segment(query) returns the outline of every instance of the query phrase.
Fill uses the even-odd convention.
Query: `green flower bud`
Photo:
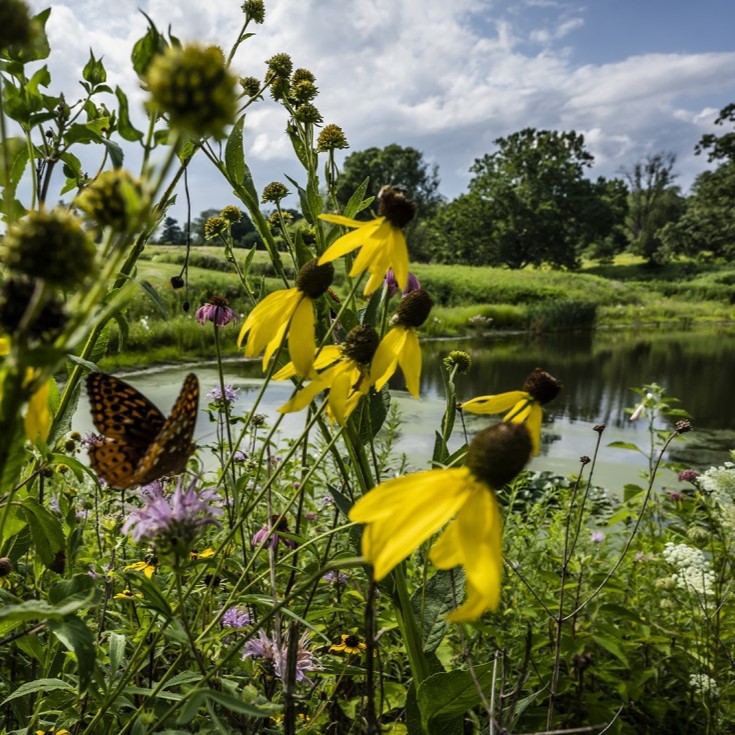
[[[290,83],[287,77],[275,77],[270,83],[270,92],[272,97],[276,102],[287,98],[290,91]]]
[[[215,216],[207,219],[204,225],[204,236],[207,241],[220,235],[224,235],[229,229],[228,221],[224,218],[219,216]]]
[[[61,209],[33,212],[10,228],[4,240],[3,260],[10,269],[34,278],[40,278],[52,285],[64,288],[77,286],[96,272],[95,248],[78,219]]]
[[[242,213],[240,209],[234,205],[228,205],[221,211],[220,216],[226,220],[229,223],[233,224],[239,222],[242,218]]]
[[[285,185],[279,182],[271,182],[264,188],[261,203],[277,203],[290,194],[290,192]]]
[[[25,314],[35,289],[33,282],[24,279],[14,278],[8,278],[0,288],[0,327],[9,334],[15,334]],[[53,341],[60,333],[67,321],[63,303],[59,300],[52,296],[48,296],[26,329],[28,336],[43,341]]]
[[[262,84],[256,77],[243,77],[239,79],[239,83],[245,94],[249,97],[255,97],[260,93]]]
[[[75,205],[102,227],[108,226],[123,233],[134,223],[142,207],[142,188],[139,182],[135,181],[127,170],[115,169],[104,172],[85,187],[75,200]]]
[[[445,368],[449,373],[456,365],[457,369],[457,374],[463,375],[468,373],[472,365],[472,361],[470,356],[467,352],[455,350],[451,352],[444,358],[443,363]]]
[[[326,152],[337,149],[347,149],[349,145],[343,130],[338,126],[334,124],[327,124],[321,131],[317,139],[316,151],[321,152]]]
[[[295,110],[294,115],[295,119],[303,123],[312,124],[317,124],[323,121],[323,117],[316,107],[308,102],[301,105]]]
[[[182,48],[168,47],[165,52],[154,57],[148,70],[146,80],[154,105],[168,116],[172,126],[199,136],[211,135],[221,138],[225,127],[234,122],[237,106],[235,78],[226,67],[222,51],[216,47],[203,47],[193,44]]]
[[[263,24],[265,16],[265,9],[263,0],[247,0],[242,4],[242,9],[245,14],[247,19],[252,21],[257,24]]]
[[[288,78],[293,70],[293,63],[290,56],[285,53],[278,53],[265,62],[270,72],[276,76],[282,78]]]
[[[466,457],[465,463],[475,477],[494,489],[499,489],[511,481],[525,466],[531,457],[532,449],[531,438],[525,425],[502,421],[479,432],[470,443]]]
[[[318,95],[318,89],[311,81],[304,80],[297,83],[291,82],[290,93],[290,99],[296,104],[301,105],[310,102]]]
[[[334,277],[334,268],[333,263],[329,262],[322,265],[317,265],[317,260],[314,259],[307,262],[300,270],[296,280],[296,287],[310,298],[315,299],[319,297],[329,289]]]
[[[295,85],[303,81],[309,82],[313,84],[316,78],[314,74],[310,71],[304,68],[300,68],[295,70],[291,76],[291,82]]]

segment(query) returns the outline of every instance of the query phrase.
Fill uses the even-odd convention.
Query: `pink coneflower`
[[[218,327],[222,327],[232,322],[238,323],[240,319],[238,314],[229,307],[227,299],[213,295],[209,300],[196,311],[196,319],[202,324],[208,321],[212,322]]]

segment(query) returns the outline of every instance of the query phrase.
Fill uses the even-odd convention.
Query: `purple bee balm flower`
[[[684,500],[686,496],[683,492],[677,491],[670,491],[668,494],[668,499],[673,502],[678,502]]]
[[[679,473],[678,478],[679,482],[688,482],[693,483],[701,474],[695,470],[691,469],[687,469]]]
[[[231,385],[224,385],[224,401],[230,404],[234,403],[237,399],[238,390]],[[207,392],[207,397],[213,402],[218,403],[223,400],[223,394],[221,386],[217,385]]]
[[[232,458],[233,462],[239,463],[247,461],[248,457],[247,453],[242,450],[236,450],[233,454]]]
[[[337,585],[343,585],[347,583],[350,578],[348,574],[340,572],[334,570],[330,570],[322,576],[323,580],[329,583]]]
[[[247,610],[240,606],[234,606],[227,609],[222,616],[220,620],[221,627],[239,630],[249,626],[252,622],[250,613]]]
[[[95,446],[100,444],[104,441],[102,437],[98,434],[92,432],[85,434],[81,440],[81,444],[86,447],[90,447]]]
[[[238,323],[240,319],[237,313],[230,308],[227,300],[221,297],[214,296],[209,299],[209,302],[201,306],[196,313],[196,318],[202,325],[208,321],[212,322],[218,327],[222,327],[232,322]]]
[[[271,639],[263,630],[258,630],[258,637],[252,639],[245,643],[242,654],[242,659],[255,658],[270,662],[276,675],[280,678],[284,675],[287,662],[288,636],[284,636],[280,648],[275,640]],[[306,632],[299,638],[296,657],[296,681],[311,684],[306,672],[321,670],[321,662],[307,647],[309,636]]]
[[[602,543],[605,538],[604,532],[600,531],[593,531],[590,535],[590,540],[594,543]]]
[[[384,283],[388,289],[388,298],[392,298],[398,291],[398,284],[392,269],[389,268],[384,279]],[[407,288],[401,293],[404,296],[411,292],[421,288],[419,280],[413,273],[409,273]]]
[[[184,558],[188,553],[192,545],[206,525],[218,525],[216,518],[222,516],[223,510],[215,506],[216,494],[213,490],[196,491],[197,477],[185,488],[181,477],[172,495],[165,497],[162,493],[149,495],[145,505],[131,514],[122,526],[123,533],[131,532],[134,541],[146,540],[154,543],[161,553],[173,552],[180,558]]]
[[[280,541],[290,548],[296,548],[297,544],[293,539],[283,537],[277,532],[290,533],[288,526],[287,520],[277,515],[271,516],[271,524],[262,526],[253,536],[251,540],[252,546],[256,547],[262,544],[264,548],[276,549]]]

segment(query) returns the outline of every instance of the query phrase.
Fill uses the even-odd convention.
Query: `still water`
[[[537,366],[546,369],[564,384],[564,390],[546,409],[541,452],[530,468],[564,474],[579,471],[579,456],[593,454],[597,435],[591,428],[603,422],[606,426],[595,472],[595,482],[619,490],[625,483],[638,482],[646,461],[635,452],[605,446],[615,440],[647,445],[647,421],[631,423],[625,410],[636,405],[639,396],[630,389],[654,382],[664,387],[690,413],[695,430],[673,445],[670,458],[700,469],[727,459],[729,450],[735,446],[735,329],[725,327],[674,333],[665,330],[640,332],[606,331],[542,336],[520,335],[468,340],[443,340],[424,343],[421,400],[414,400],[405,392],[399,375],[391,381],[392,395],[401,412],[401,428],[396,450],[407,454],[413,468],[427,468],[444,407],[441,361],[451,350],[460,349],[471,353],[472,371],[456,380],[460,401],[486,394],[519,389],[526,375]],[[164,411],[169,411],[187,372],[193,369],[199,377],[203,395],[219,383],[215,364],[156,368],[124,376]],[[225,364],[225,382],[239,389],[234,413],[248,413],[260,388],[260,362],[236,360]],[[292,387],[289,381],[269,385],[257,411],[268,416],[271,426],[278,416],[276,409],[290,397]],[[306,413],[285,415],[278,429],[283,437],[299,435]],[[84,432],[92,429],[88,407],[83,397],[73,428]],[[197,439],[201,444],[213,439],[213,426],[203,413],[197,425]],[[487,417],[466,416],[467,430],[472,433],[487,424]],[[461,442],[461,425],[458,421],[455,430],[457,447]],[[662,483],[677,483],[672,474],[663,474]]]

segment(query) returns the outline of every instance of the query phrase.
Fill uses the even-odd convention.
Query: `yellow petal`
[[[326,251],[322,254],[318,260],[319,265],[332,261],[359,247],[363,246],[369,242],[373,232],[379,228],[383,219],[383,217],[378,220],[374,220],[364,223],[360,223],[359,229],[354,230],[342,236],[329,246]]]
[[[9,354],[9,343],[8,339],[4,338],[0,338],[0,356],[4,356]]]
[[[415,398],[419,398],[422,355],[418,337],[414,329],[408,329],[406,339],[402,350],[399,354],[399,364],[402,370],[408,391]]]
[[[352,228],[360,228],[372,225],[380,220],[382,221],[383,217],[370,220],[356,220],[341,215],[333,214],[320,214],[318,218],[325,221]]]
[[[317,395],[328,387],[328,382],[324,380],[324,376],[320,376],[319,378],[312,381],[307,385],[301,388],[288,402],[277,409],[279,413],[285,413],[294,412],[302,410],[311,403],[311,402]]]
[[[503,412],[512,408],[521,401],[529,400],[529,394],[523,391],[511,391],[495,395],[481,396],[460,404],[461,409],[471,413],[482,414],[494,414]]]
[[[295,310],[289,326],[288,346],[290,355],[298,375],[305,377],[313,376],[314,372],[312,367],[316,349],[314,319],[314,308],[310,298],[304,297]]]
[[[285,321],[280,324],[263,350],[262,368],[265,373],[271,357],[278,349],[281,345],[286,335],[288,328],[289,322]]]
[[[543,412],[542,407],[535,402],[530,408],[526,422],[532,445],[532,453],[534,456],[539,454],[540,443]]]
[[[296,288],[273,292],[266,296],[250,313],[243,324],[238,339],[238,346],[242,346],[246,336],[245,355],[250,358],[259,355],[274,336],[283,323],[287,323],[304,295]]]
[[[376,388],[379,392],[396,370],[400,354],[403,349],[408,330],[403,327],[395,327],[388,332],[381,341],[372,359],[370,374]]]
[[[356,406],[360,396],[359,392],[353,395],[352,387],[359,378],[359,370],[357,375],[349,362],[345,361],[336,367],[330,382],[330,389],[328,403],[330,412],[340,425],[344,425],[347,419]]]
[[[349,514],[350,520],[369,524],[363,534],[362,549],[363,555],[374,567],[375,580],[381,579],[394,567],[447,522],[465,502],[472,486],[469,482],[469,471],[464,468],[447,470],[432,470],[411,474],[385,482],[369,492],[354,505]]]
[[[32,395],[29,401],[24,421],[25,431],[27,437],[31,442],[35,442],[38,437],[45,442],[47,440],[51,425],[51,416],[48,404],[49,392],[54,379],[49,379]]]
[[[327,345],[320,350],[313,362],[313,366],[315,370],[322,370],[342,358],[342,352],[340,347],[336,345]],[[293,362],[290,362],[280,370],[272,377],[276,380],[281,380],[293,377],[297,374]]]

